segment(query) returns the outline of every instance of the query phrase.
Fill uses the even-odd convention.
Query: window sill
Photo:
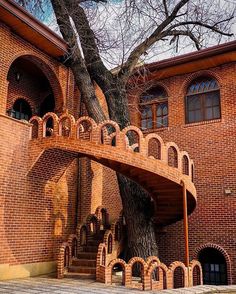
[[[185,128],[197,126],[206,125],[214,123],[218,123],[222,122],[222,121],[221,117],[220,119],[217,119],[204,121],[192,123],[188,123],[187,125],[187,123],[184,125],[182,126]]]

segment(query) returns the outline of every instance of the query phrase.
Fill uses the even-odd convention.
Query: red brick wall
[[[76,176],[78,167],[77,160],[74,160],[61,177],[58,182],[47,181],[27,176],[28,168],[28,142],[30,129],[28,124],[25,124],[7,117],[0,116],[0,135],[1,139],[0,150],[1,158],[0,181],[1,206],[0,231],[1,236],[0,241],[0,263],[19,264],[55,260],[58,245],[58,241],[60,241],[75,230],[75,218],[77,190]],[[58,228],[58,218],[62,219],[62,229]]]
[[[236,283],[236,256],[235,247],[236,225],[235,211],[236,207],[236,180],[235,176],[236,164],[236,154],[235,150],[236,136],[236,89],[235,85],[236,79],[236,67],[235,62],[210,69],[213,75],[219,78],[221,98],[221,119],[213,121],[194,124],[185,125],[185,107],[184,103],[185,89],[191,79],[195,77],[195,74],[182,75],[169,78],[161,81],[167,87],[169,95],[169,127],[156,132],[166,141],[174,141],[182,150],[186,150],[194,161],[195,165],[195,181],[198,197],[198,202],[196,210],[189,219],[190,259],[195,257],[195,251],[206,243],[210,243],[218,245],[223,248],[230,257],[233,270],[233,282]],[[175,260],[184,260],[184,245],[183,222],[179,222],[166,228],[166,234],[159,236],[160,259],[167,264]],[[139,124],[138,115],[132,115],[133,123]],[[232,194],[227,196],[223,193],[226,188],[232,189]],[[202,74],[210,74],[207,72],[202,72]],[[137,103],[132,107],[137,107]]]
[[[55,97],[57,110],[61,112],[67,100],[74,92],[73,80],[67,80],[68,71],[66,67],[15,35],[4,25],[0,23],[0,33],[1,49],[0,54],[1,64],[0,79],[1,83],[0,92],[0,152],[1,156],[0,181],[0,249],[0,263],[19,264],[55,260],[59,242],[70,234],[75,232],[75,217],[77,202],[77,179],[78,163],[76,158],[56,183],[49,179],[45,181],[27,176],[29,168],[28,163],[28,142],[30,135],[30,129],[29,125],[4,116],[7,109],[11,108],[16,98],[25,98],[30,104],[32,108],[36,107],[41,99],[47,95],[47,88],[46,91],[37,76],[36,78],[23,68],[19,68],[22,75],[18,84],[15,79],[15,73],[18,69],[12,63],[16,58],[24,56],[41,70],[50,84]],[[69,109],[75,105],[68,104]]]

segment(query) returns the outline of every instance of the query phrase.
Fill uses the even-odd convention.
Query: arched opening
[[[52,116],[48,117],[44,123],[44,132],[43,136],[45,137],[49,137],[53,135],[54,129],[54,121],[52,117],[50,117]]]
[[[151,277],[151,289],[154,290],[158,290],[167,289],[166,272],[162,267],[157,266],[153,271],[151,274],[150,279]]]
[[[105,124],[101,129],[101,136],[100,141],[101,139],[101,144],[108,145],[116,146],[116,130],[114,126],[110,124]]]
[[[108,237],[108,254],[111,254],[113,249],[113,238],[111,233]]]
[[[92,128],[91,122],[87,120],[84,120],[80,122],[77,127],[77,135],[78,139],[87,140],[91,140],[91,136]]]
[[[193,269],[193,274],[192,272],[193,276],[193,286],[196,286],[201,284],[201,276],[200,267],[197,265],[195,265]]]
[[[138,288],[142,289],[143,285],[144,272],[144,268],[142,263],[138,261],[136,261],[132,266],[132,285]]]
[[[48,67],[44,62],[35,57],[26,55],[18,58],[11,64],[8,74],[7,79],[9,83],[8,87],[7,104],[7,114],[18,119],[23,119],[28,120],[33,115],[40,115],[41,117],[46,113],[50,111],[55,112],[55,99],[53,90],[51,85],[47,77],[47,74],[50,73],[49,75],[54,76],[54,82],[53,86],[58,85],[58,89],[56,90],[59,94],[61,90],[55,75]],[[24,97],[24,99],[18,99],[18,97]]]
[[[69,119],[69,118],[66,117],[64,118],[60,121],[59,128],[59,135],[63,136],[64,137],[69,137],[71,133],[71,123]]]
[[[183,288],[185,286],[184,283],[184,271],[182,267],[178,266],[174,271],[173,276],[174,274],[174,288]]]
[[[29,104],[25,99],[21,98],[18,98],[14,103],[12,109],[11,109],[7,111],[8,115],[16,119],[21,120],[26,120],[28,121],[32,116],[32,112],[31,108]]]
[[[204,284],[213,285],[226,285],[227,283],[227,266],[225,258],[222,253],[218,250],[214,248],[209,248],[209,247],[201,250],[199,254],[199,260],[202,265],[203,273],[203,282]]]
[[[131,130],[126,133],[126,134],[128,142],[128,146],[135,152],[139,152],[140,148],[139,136],[137,132],[133,130]]]
[[[172,146],[170,146],[168,150],[168,165],[174,167],[178,168],[178,156],[176,148]]]
[[[112,271],[112,284],[115,285],[125,285],[125,273],[123,265],[119,264],[121,263],[117,263],[113,266]]]
[[[153,138],[149,140],[148,145],[148,156],[153,156],[155,158],[160,160],[161,158],[161,144],[159,140],[155,138]]]
[[[189,161],[187,156],[185,154],[182,159],[182,170],[183,174],[188,175],[189,175]]]

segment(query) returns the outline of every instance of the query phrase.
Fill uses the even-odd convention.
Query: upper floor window
[[[210,77],[201,77],[194,80],[188,88],[186,98],[186,123],[190,123],[216,119],[220,118],[221,114],[220,107],[220,92],[218,84],[216,80]]]
[[[27,101],[21,98],[16,100],[13,106],[13,108],[7,111],[9,116],[10,116],[17,119],[22,120],[28,120],[31,118],[32,114],[31,108]]]
[[[148,90],[143,93],[140,98],[140,102],[141,124],[141,128],[144,129],[153,129],[157,128],[166,127],[168,126],[168,97],[166,91],[161,87],[156,87]]]

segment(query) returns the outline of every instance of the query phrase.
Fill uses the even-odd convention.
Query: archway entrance
[[[226,261],[222,253],[216,249],[214,248],[205,248],[200,251],[199,256],[199,260],[202,265],[203,271],[203,282],[204,284],[213,285],[226,285],[227,283],[227,266]]]
[[[29,120],[31,116],[36,115],[42,116],[48,112],[54,112],[61,107],[62,107],[61,92],[60,86],[57,78],[51,70],[44,62],[32,56],[25,55],[17,58],[11,65],[8,74],[7,79],[9,83],[8,88],[7,107],[6,111],[8,115],[17,119],[22,119]]]

